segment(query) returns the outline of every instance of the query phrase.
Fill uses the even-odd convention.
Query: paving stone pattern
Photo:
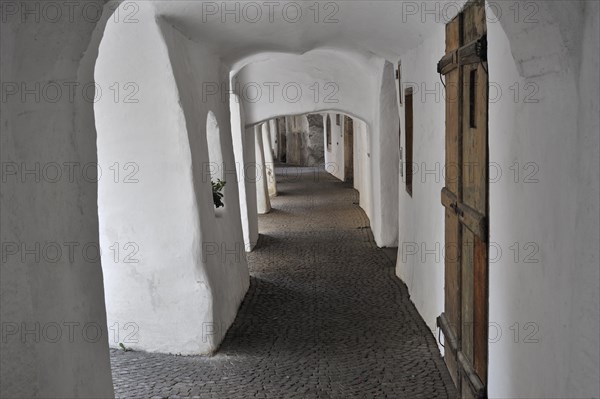
[[[452,398],[457,396],[432,334],[410,300],[406,287],[395,275],[393,262],[374,243],[368,219],[358,204],[358,192],[318,168],[298,168],[280,166],[276,168],[279,196],[272,199],[273,211],[260,217],[260,238],[256,250],[248,255],[251,278],[251,285],[236,319],[217,353],[213,357],[193,356],[189,357],[111,350],[114,384],[117,398],[169,398],[184,397],[210,398]]]

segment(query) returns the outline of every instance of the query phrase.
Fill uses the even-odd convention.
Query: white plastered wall
[[[0,65],[4,96],[8,91],[5,83],[22,84],[33,93],[23,98],[19,92],[2,100],[0,155],[3,165],[2,193],[0,200],[2,255],[0,274],[2,339],[0,343],[0,396],[10,398],[93,398],[114,396],[108,350],[109,332],[107,328],[100,261],[96,253],[99,241],[96,197],[97,187],[95,176],[96,153],[93,104],[93,98],[99,93],[93,89],[93,70],[102,31],[110,12],[105,12],[99,22],[87,20],[80,12],[55,22],[43,18],[22,20],[19,14],[8,15],[8,9],[3,9],[3,20],[0,24]],[[45,85],[54,82],[62,88],[58,97],[43,96],[34,89],[36,84]],[[47,243],[54,243],[61,251],[61,256],[42,256],[41,250],[36,250],[36,243],[41,247]],[[47,165],[59,165],[60,177],[42,178],[41,172],[35,172],[37,164],[40,171]],[[104,1],[91,1],[87,4],[93,9],[102,10]],[[32,251],[23,258],[23,249],[14,254],[9,244]],[[5,168],[13,163],[18,165],[15,176]],[[25,169],[35,171],[24,177],[20,174]],[[82,247],[92,248],[86,256]],[[77,88],[69,91],[67,84]]]
[[[96,81],[103,86],[115,82],[134,82],[139,88],[139,103],[116,103],[109,97],[96,103],[99,165],[130,162],[137,167],[137,182],[129,183],[104,179],[99,182],[99,216],[108,325],[133,323],[139,331],[135,339],[125,345],[149,351],[188,354],[209,353],[215,350],[232,321],[249,284],[241,225],[228,106],[217,97],[203,97],[202,89],[203,82],[221,82],[227,74],[217,57],[185,38],[166,22],[155,18],[152,7],[140,7],[137,24],[108,24],[100,49],[96,70]],[[212,198],[206,131],[206,120],[209,110],[214,113],[219,127],[223,164],[222,174],[225,180],[232,179],[224,191],[225,207],[215,211]],[[116,243],[122,251],[129,242],[139,251],[133,256],[133,264],[107,250]]]
[[[237,173],[238,182],[241,219],[245,250],[249,252],[254,248],[258,240],[257,182],[261,173],[260,168],[256,162],[255,143],[254,128],[245,126],[245,117],[244,108],[237,94],[231,93],[229,98],[230,102],[230,107],[233,147]]]
[[[514,24],[508,8],[504,8],[499,23],[488,23],[490,82],[503,91],[496,101],[490,103],[489,138],[491,171],[501,171],[490,184],[490,241],[503,251],[490,266],[490,320],[502,328],[502,337],[490,346],[490,392],[492,397],[600,397],[598,354],[600,350],[598,330],[599,314],[598,219],[599,144],[598,65],[598,3],[540,3],[535,23]],[[511,327],[518,323],[518,338]],[[569,37],[581,38],[569,44]],[[516,255],[515,242],[520,251]]]
[[[242,229],[244,244],[246,252],[250,252],[256,244],[258,239],[258,215],[257,211],[255,150],[254,139],[252,135],[249,140],[247,130],[244,126],[243,108],[239,102],[239,98],[233,93],[230,98],[230,109],[231,117],[232,139],[237,175]]]
[[[273,153],[272,145],[271,122],[266,122],[261,125],[261,130],[265,163],[265,171],[267,180],[266,180],[268,191],[269,196],[277,196],[276,176],[275,175]]]
[[[267,178],[268,180],[267,170],[265,162],[265,152],[264,150],[262,124],[258,124],[250,128],[253,132],[255,148],[255,162],[254,162],[256,182],[256,196],[257,210],[258,214],[265,214],[270,212],[271,208]]]
[[[343,181],[345,180],[344,157],[344,115],[340,113],[340,125],[338,126],[336,122],[336,113],[323,113],[325,160],[325,168],[330,174]],[[327,132],[327,115],[330,119],[331,132]],[[331,134],[331,145],[329,146],[327,142],[328,138],[328,134]]]
[[[354,187],[359,193],[359,204],[371,221],[373,216],[371,181],[371,137],[366,122],[355,118],[353,139],[354,141],[354,152],[353,156],[354,170]]]
[[[373,195],[373,215],[370,219],[375,240],[379,247],[396,247],[398,243],[398,186],[399,169],[398,134],[399,124],[394,65],[386,60],[379,72],[378,81],[379,89],[378,98],[376,102],[375,115],[372,127],[370,131],[372,135],[371,140],[371,188]]]
[[[402,56],[402,87],[413,87],[413,191],[412,198],[406,190],[406,174],[399,179],[399,237],[397,267],[397,275],[407,284],[412,299],[430,329],[435,331],[436,326],[435,319],[442,311],[444,303],[444,262],[441,252],[444,240],[444,211],[440,201],[440,193],[444,184],[441,169],[444,164],[445,154],[444,148],[445,142],[444,135],[445,105],[441,90],[441,84],[436,71],[437,62],[444,51],[444,30],[441,25],[436,33],[418,47]],[[400,116],[403,133],[405,124],[404,101],[402,101]],[[405,137],[402,133],[402,146],[405,152]],[[426,90],[432,91],[427,95]]]

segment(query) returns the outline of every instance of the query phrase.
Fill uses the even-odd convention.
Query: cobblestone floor
[[[235,321],[216,355],[211,357],[187,357],[112,350],[111,355],[115,389],[117,397],[278,398],[436,398],[456,397],[450,378],[436,345],[434,337],[416,311],[402,282],[395,277],[393,264],[385,253],[375,245],[366,215],[358,205],[358,193],[349,186],[314,168],[277,167],[279,197],[272,199],[273,212],[260,217],[260,239],[256,250],[248,256],[252,283]]]

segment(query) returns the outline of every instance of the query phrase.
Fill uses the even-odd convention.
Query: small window
[[[327,148],[330,149],[331,147],[332,142],[331,131],[331,121],[330,116],[328,113],[326,120],[326,132],[327,144]]]
[[[405,91],[405,102],[404,106],[405,112],[405,172],[406,190],[411,197],[413,193],[413,120],[413,92],[412,88],[407,88]]]
[[[336,114],[336,124],[337,126],[341,126],[341,118],[340,114]]]
[[[209,111],[207,115],[206,128],[206,135],[208,150],[209,162],[207,168],[211,179],[215,181],[223,178],[222,172],[223,162],[221,147],[219,126],[216,117],[212,111]]]
[[[209,111],[207,115],[206,126],[206,139],[208,150],[208,161],[203,166],[203,180],[210,182],[211,190],[214,190],[212,186],[213,184],[218,184],[219,180],[224,180],[223,169],[224,169],[219,127],[216,117],[212,111]],[[220,211],[215,208],[215,213],[218,217]],[[224,202],[221,200],[219,207],[224,207]],[[215,207],[218,205],[215,201]],[[215,199],[213,193],[213,201]],[[224,190],[221,187],[221,192]]]

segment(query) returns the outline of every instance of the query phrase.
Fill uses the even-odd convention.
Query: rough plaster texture
[[[371,136],[368,132],[368,127],[366,123],[358,119],[355,119],[354,128],[354,146],[355,150],[353,155],[354,157],[354,187],[359,193],[359,203],[361,207],[365,212],[372,224],[373,215],[371,179]]]
[[[108,23],[100,49],[100,54],[96,67],[96,82],[108,86],[112,82],[136,82],[145,96],[137,103],[127,104],[115,103],[109,96],[96,103],[99,163],[110,165],[117,162],[133,162],[140,172],[134,183],[104,179],[99,182],[99,210],[101,247],[107,249],[115,244],[138,251],[130,258],[115,257],[113,252],[105,251],[102,257],[109,325],[134,323],[139,330],[136,341],[127,344],[133,348],[159,352],[189,354],[209,353],[215,350],[233,319],[249,283],[245,259],[231,137],[227,104],[211,99],[205,102],[200,93],[201,83],[208,80],[220,81],[225,74],[218,59],[198,45],[188,40],[166,23],[156,19],[152,7],[141,7],[137,24]],[[215,210],[212,199],[211,178],[233,179],[224,191],[225,208]],[[207,128],[214,131],[214,137],[208,137]],[[140,34],[149,40],[140,42]]]
[[[376,103],[377,107],[376,115],[373,125],[372,156],[372,188],[374,195],[374,212],[373,223],[376,242],[383,247],[396,247],[398,242],[398,187],[399,168],[398,137],[399,121],[397,115],[397,100],[395,91],[396,83],[393,63],[386,62],[380,70],[379,81],[379,99]]]
[[[374,119],[373,108],[363,106],[370,101],[375,104],[380,92],[380,74],[383,67],[383,59],[373,56],[364,56],[338,50],[316,49],[300,55],[290,54],[274,54],[243,67],[236,75],[234,88],[244,104],[248,124],[265,121],[277,116],[316,113],[326,110],[341,110],[369,122]],[[275,83],[270,90],[271,81]]]
[[[261,125],[261,131],[265,162],[265,170],[267,181],[266,180],[269,196],[276,196],[277,194],[276,178],[274,170],[273,146],[272,143],[271,126],[270,122],[266,122]]]
[[[577,184],[577,207],[574,231],[581,235],[575,241],[576,261],[573,269],[574,277],[570,282],[573,299],[570,311],[570,324],[574,326],[571,332],[573,338],[570,344],[571,356],[570,360],[571,366],[567,389],[579,396],[587,395],[600,396],[600,382],[598,378],[600,371],[600,337],[593,333],[599,328],[600,300],[600,275],[598,247],[600,240],[600,214],[599,210],[600,196],[600,180],[599,176],[600,164],[600,99],[598,93],[598,72],[600,68],[600,51],[598,38],[600,33],[600,5],[596,2],[587,2],[585,6],[585,17],[582,25],[581,58],[579,58],[579,74],[577,83],[579,90],[577,148],[579,153],[576,157],[578,164],[576,168]]]
[[[586,17],[577,13],[567,27],[562,24],[563,17],[581,4],[556,4],[548,8],[542,3],[535,24],[515,24],[503,17],[500,24],[489,24],[490,60],[490,81],[495,82],[505,91],[499,101],[490,104],[490,160],[502,168],[502,177],[490,185],[490,239],[504,250],[499,261],[490,265],[490,320],[499,323],[506,333],[505,338],[490,346],[490,392],[496,396],[557,397],[600,397],[599,336],[598,199],[599,164],[598,109],[598,3],[586,1]],[[514,344],[508,328],[515,323],[533,322],[539,329],[535,337],[539,342]],[[522,249],[529,243],[533,243],[535,263],[525,263],[523,251],[515,263],[510,247],[516,242]],[[569,38],[583,28],[581,49],[569,49]],[[508,88],[516,83],[522,88],[518,102]],[[539,47],[533,46],[533,40],[523,40],[530,35],[545,38]],[[538,89],[531,102],[525,100],[529,85]],[[516,180],[514,170],[515,161],[519,166]],[[585,53],[585,59],[572,58]]]
[[[213,304],[211,320],[203,321],[202,339],[210,344],[209,352],[215,351],[235,317],[238,308],[249,286],[249,277],[246,262],[243,255],[244,245],[241,228],[238,186],[233,183],[239,176],[235,165],[230,124],[231,116],[226,102],[222,98],[212,97],[204,98],[200,89],[205,82],[225,82],[229,71],[214,54],[186,38],[178,31],[163,23],[163,33],[166,39],[185,117],[192,158],[196,198],[198,202],[202,240],[201,259],[205,266],[209,280]],[[213,162],[224,162],[215,166],[221,170],[219,174],[228,184],[223,191],[225,207],[215,211],[212,199],[212,190],[206,171],[206,161],[211,161],[209,168],[214,167]],[[219,126],[219,136],[207,137],[203,116],[213,111]],[[220,146],[220,157],[215,160],[208,158],[204,146],[215,147]],[[212,62],[214,66],[204,69],[199,66],[206,66],[208,62]]]
[[[265,154],[263,140],[262,124],[258,124],[251,128],[253,132],[255,144],[255,151],[256,191],[257,210],[258,214],[264,214],[270,212],[271,208],[268,185],[267,169],[265,163]]]
[[[252,135],[249,142],[247,130],[244,126],[243,108],[240,106],[238,96],[232,95],[230,99],[231,126],[232,130],[232,139],[237,175],[237,180],[239,192],[240,211],[245,250],[249,253],[256,244],[258,239],[258,218],[256,199],[256,181],[255,146],[252,144],[254,139]]]
[[[408,286],[412,299],[431,330],[436,331],[436,318],[442,312],[444,303],[444,260],[440,253],[444,240],[444,210],[440,202],[440,193],[444,183],[441,167],[444,163],[445,157],[444,145],[445,107],[441,91],[442,87],[436,72],[437,61],[444,52],[444,29],[440,25],[436,35],[402,57],[402,70],[403,86],[413,86],[413,193],[412,198],[406,190],[406,175],[399,178],[399,234],[397,268],[398,275]],[[400,116],[401,125],[404,131],[405,121],[404,108],[402,104]],[[402,148],[406,145],[402,134]]]
[[[107,347],[108,338],[100,262],[97,252],[98,246],[98,227],[95,174],[96,152],[93,105],[94,89],[84,92],[80,89],[93,83],[93,68],[105,19],[96,23],[85,20],[81,14],[74,15],[73,20],[22,22],[19,16],[8,17],[2,10],[0,63],[3,96],[8,93],[7,82],[30,90],[31,94],[24,97],[19,93],[2,100],[1,125],[1,154],[3,175],[0,199],[2,256],[0,272],[2,340],[0,344],[0,396],[29,398],[40,397],[111,397],[113,393]],[[80,88],[69,93],[66,85],[61,87],[61,94],[42,95],[36,85],[47,85],[49,82],[64,82]],[[45,253],[43,249],[49,242],[61,251]],[[5,165],[18,164],[15,175],[9,173]],[[101,11],[105,2],[93,1],[90,5]],[[47,165],[59,165],[51,171],[42,172]],[[6,245],[13,245],[22,248],[15,253]],[[88,256],[82,250],[84,245],[91,249]],[[14,334],[8,332],[9,325],[17,328]],[[85,165],[91,166],[87,173],[81,172]],[[20,174],[26,169],[35,171],[25,175]]]

